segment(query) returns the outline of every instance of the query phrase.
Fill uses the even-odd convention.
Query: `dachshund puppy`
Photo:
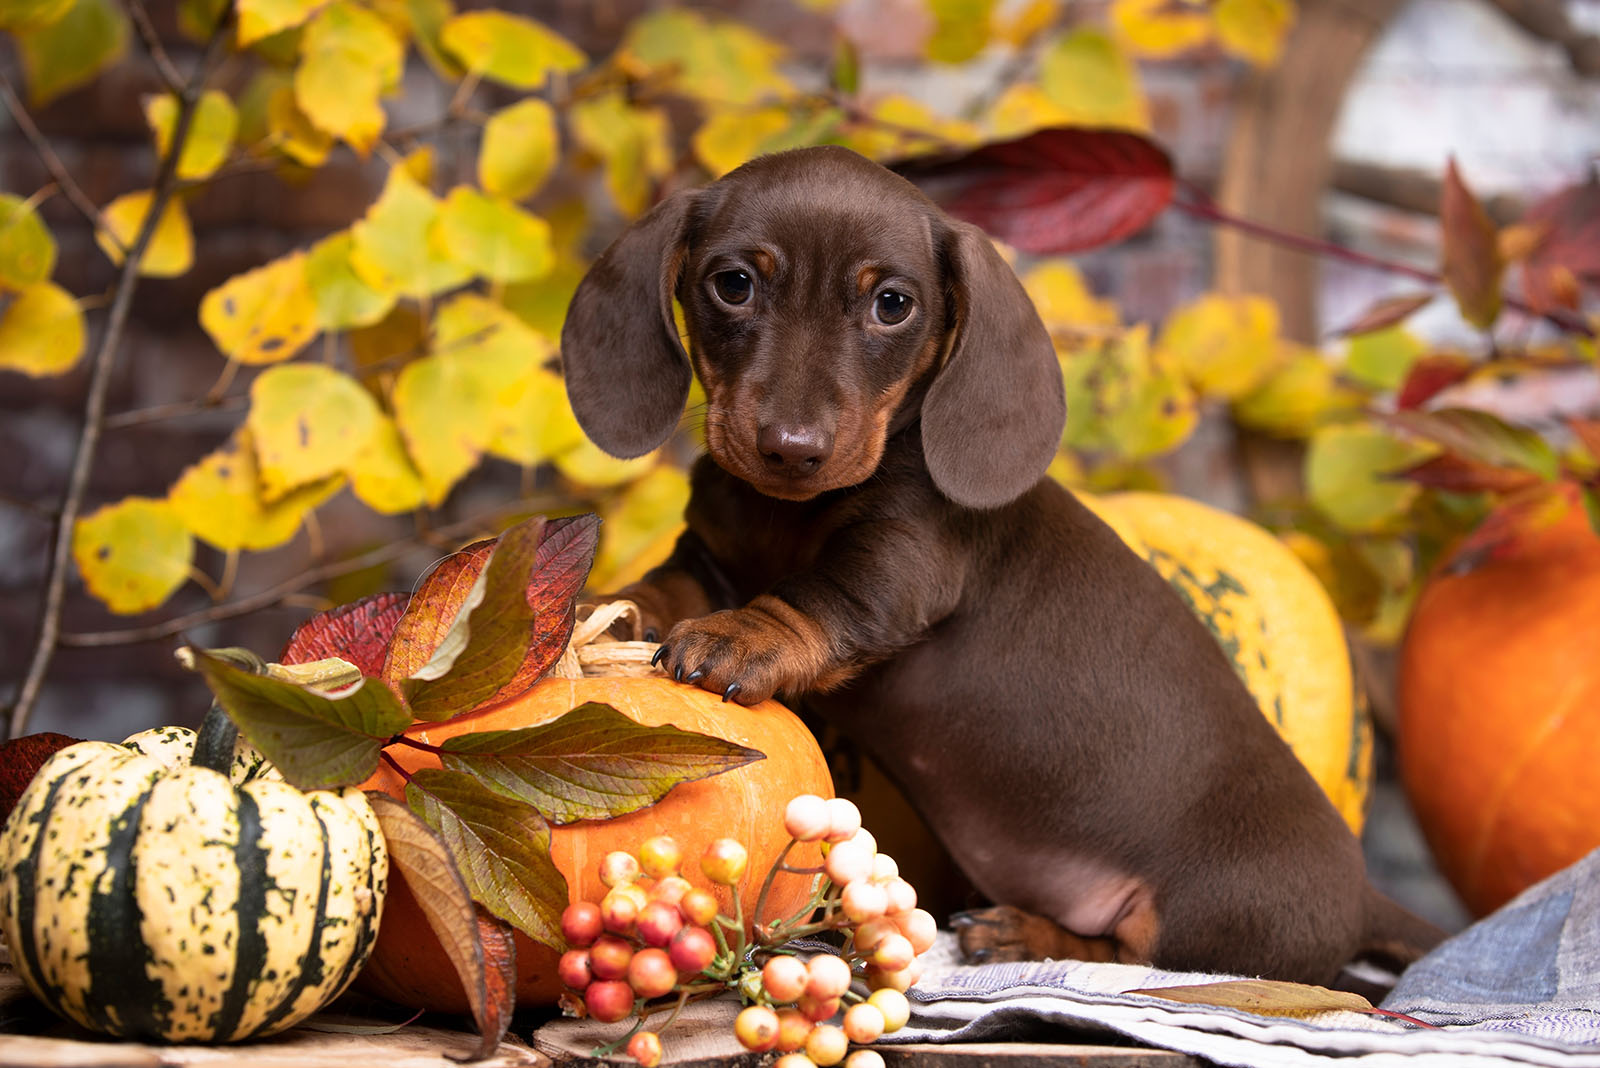
[[[1065,420],[1062,375],[1049,337],[1018,280],[981,231],[947,217],[908,182],[846,149],[822,146],[758,158],[705,188],[674,194],[634,224],[598,258],[573,297],[561,343],[569,399],[584,430],[606,452],[632,458],[660,446],[677,427],[694,370],[704,387],[707,454],[694,465],[686,529],[669,560],[624,594],[639,603],[673,676],[746,704],[777,695],[800,700],[857,741],[900,786],[980,892],[1002,907],[967,917],[963,947],[980,960],[1079,957],[1325,983],[1363,952],[1407,961],[1442,936],[1369,888],[1357,840],[1258,708],[1214,640],[1165,581],[1046,472]],[[687,352],[673,320],[676,297],[687,324]]]

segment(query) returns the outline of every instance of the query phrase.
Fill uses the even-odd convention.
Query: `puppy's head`
[[[814,148],[761,157],[701,190],[675,194],[637,222],[598,259],[577,290],[563,331],[562,350],[569,395],[580,422],[596,444],[620,456],[640,455],[661,444],[677,425],[689,384],[689,361],[672,320],[673,297],[683,306],[693,364],[707,395],[706,437],[717,464],[770,496],[796,500],[861,482],[875,471],[890,433],[920,417],[925,458],[943,494],[968,507],[991,507],[1013,499],[1039,479],[1055,451],[1065,414],[1061,378],[1048,336],[1014,275],[980,231],[946,217],[907,181],[842,148]]]

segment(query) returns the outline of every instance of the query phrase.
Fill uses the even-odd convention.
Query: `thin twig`
[[[128,0],[127,5],[131,19],[160,77],[172,93],[180,93],[185,85],[183,77],[166,50],[142,0]]]
[[[229,1],[194,73],[181,92],[172,139],[158,169],[148,212],[122,264],[107,321],[91,362],[82,430],[58,517],[53,549],[48,565],[43,604],[32,659],[9,715],[9,738],[23,735],[60,638],[60,624],[71,560],[74,529],[85,496],[103,426],[107,394],[143,260],[176,186],[176,165],[187,138],[201,90],[228,37],[224,29],[232,23],[233,3]]]
[[[206,397],[130,410],[113,414],[107,417],[103,423],[106,430],[124,429],[185,416],[218,411],[229,411],[246,408],[250,399],[246,393],[214,399]]]
[[[4,73],[0,71],[0,98],[16,124],[32,147],[52,179],[73,205],[97,232],[110,234],[109,229],[105,226],[99,209],[83,190],[66,168],[35,123]]]
[[[234,618],[281,602],[308,586],[393,561],[408,552],[442,538],[457,538],[490,525],[495,517],[528,510],[530,503],[522,500],[515,506],[494,510],[378,547],[358,556],[301,572],[292,578],[255,594],[148,626],[106,631],[64,633],[59,636],[59,645],[72,648],[94,648],[126,645],[172,637],[200,625]]]
[[[1192,199],[1175,199],[1172,204],[1178,210],[1213,223],[1230,227],[1267,242],[1315,255],[1400,275],[1434,285],[1444,285],[1441,274],[1408,264],[1358,251],[1332,242],[1293,233],[1235,215],[1217,205],[1202,192],[1186,184],[1185,188]],[[1532,317],[1545,319],[1565,332],[1590,337],[1594,332],[1581,318],[1561,309],[1540,310],[1515,297],[1503,296],[1504,305]]]

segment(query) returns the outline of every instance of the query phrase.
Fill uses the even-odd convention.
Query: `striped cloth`
[[[1222,981],[1228,976],[1165,972],[1138,966],[1067,961],[968,966],[955,963],[953,940],[945,939],[933,951],[922,980],[912,989],[913,1013],[909,1026],[882,1041],[931,1042],[1032,1040],[1121,1035],[1147,1045],[1182,1051],[1222,1064],[1268,1068],[1340,1064],[1364,1068],[1527,1064],[1567,1068],[1600,1067],[1600,850],[1528,891],[1500,910],[1448,940],[1405,972],[1381,1007],[1437,1025],[1435,1029],[1357,1012],[1332,1012],[1305,1019],[1268,1017],[1237,1010],[1179,1003],[1122,991]]]

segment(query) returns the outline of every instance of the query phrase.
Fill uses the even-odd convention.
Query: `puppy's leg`
[[[1128,963],[1150,963],[1154,957],[1159,926],[1156,912],[1148,894],[1135,899],[1107,936],[1089,937],[1072,932],[1047,918],[1010,906],[999,906],[960,913],[951,918],[964,959],[974,964],[1049,959]]]
[[[625,599],[637,604],[640,612],[640,635],[645,641],[658,642],[680,621],[701,616],[736,603],[720,571],[701,541],[692,531],[687,531],[679,538],[669,559],[646,574],[644,578],[602,598],[606,601]],[[633,638],[631,623],[622,619],[613,629],[614,637]]]

